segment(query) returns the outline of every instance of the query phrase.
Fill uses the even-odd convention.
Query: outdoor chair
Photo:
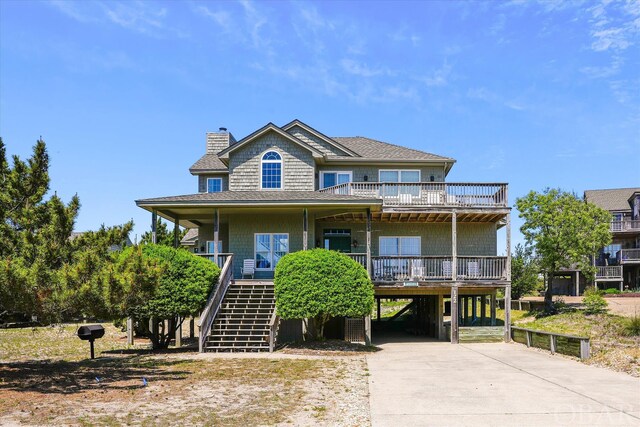
[[[467,277],[474,278],[478,278],[480,275],[479,263],[476,261],[469,261],[467,264]]]
[[[253,279],[254,278],[255,270],[255,260],[253,259],[245,259],[243,262],[243,266],[241,269],[241,275],[244,279],[244,275],[249,276]]]
[[[415,260],[411,260],[411,275],[412,279],[417,280],[423,280],[425,276],[425,268],[423,265],[422,260],[418,259],[413,259]]]
[[[442,268],[443,276],[446,278],[452,278],[452,261],[443,261],[442,264]]]

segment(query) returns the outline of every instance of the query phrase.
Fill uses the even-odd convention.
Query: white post
[[[134,322],[133,317],[128,317],[127,320],[127,344],[130,345],[134,345]]]
[[[454,284],[451,288],[451,343],[456,345],[459,341],[458,307],[458,286]]]
[[[367,271],[370,279],[372,277],[372,265],[371,242],[371,212],[369,208],[366,211],[366,249]]]
[[[308,213],[307,208],[304,208],[303,211],[303,250],[307,250],[308,248]]]
[[[457,263],[457,213],[455,210],[452,214],[452,231],[451,235],[452,243],[452,280],[455,282],[457,279],[457,272],[458,268]]]
[[[214,261],[218,266],[219,247],[218,249],[219,243],[219,210],[216,208],[214,211]]]
[[[575,275],[575,296],[579,296],[580,286],[579,288],[580,279],[579,281],[579,276],[580,272],[576,270]]]
[[[511,260],[512,262],[511,255],[511,225],[510,214],[508,213],[506,217],[506,246],[507,256],[506,277],[507,281],[511,282]]]
[[[510,334],[511,326],[510,328],[511,312],[510,314],[511,308],[511,286],[509,285],[505,287],[505,299],[504,297],[505,304],[505,308],[504,331],[504,342],[510,342],[511,338]]]
[[[157,220],[157,213],[155,209],[153,209],[152,212],[152,223],[151,227],[152,233],[152,243],[155,244],[157,243],[157,236],[156,232]]]
[[[175,334],[175,347],[179,348],[180,347],[182,346],[182,323],[180,323],[180,325],[176,327]]]

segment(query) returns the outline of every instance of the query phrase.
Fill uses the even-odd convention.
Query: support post
[[[496,294],[494,290],[490,297],[490,325],[492,326],[496,326],[496,302],[497,304]]]
[[[481,307],[480,305],[481,311],[481,326],[485,326],[486,320],[486,307],[487,297],[486,295],[482,295],[481,298]]]
[[[575,296],[579,296],[580,289],[579,284],[580,283],[579,276],[580,272],[576,270],[575,275]]]
[[[367,271],[370,279],[372,276],[372,265],[371,244],[371,228],[372,230],[371,221],[371,212],[369,208],[367,208],[366,213],[366,249]]]
[[[174,248],[176,248],[176,250],[179,246],[179,218],[177,215],[174,219],[174,228],[173,232],[174,238]]]
[[[134,322],[133,317],[128,317],[126,326],[127,330],[127,344],[131,346],[132,345],[134,345]]]
[[[364,320],[365,334],[365,345],[371,345],[371,315],[369,314],[369,315],[365,316]]]
[[[307,208],[304,208],[303,211],[303,250],[307,250],[308,248],[308,212]]]
[[[381,301],[380,297],[378,297],[376,298],[377,302],[377,321],[379,322],[381,319]]]
[[[505,287],[505,303],[504,336],[504,342],[510,342],[511,338],[510,332],[511,328],[510,322],[511,320],[511,286],[509,285]]]
[[[154,208],[152,211],[152,222],[151,226],[152,238],[152,243],[155,244],[157,243],[157,229],[156,231],[157,225],[157,212]]]
[[[218,208],[215,208],[214,213],[214,261],[218,266],[219,248],[219,212]]]
[[[512,263],[511,254],[511,225],[510,212],[506,216],[506,249],[507,253],[506,268],[506,280],[510,282],[511,280],[511,261]]]
[[[451,236],[452,242],[452,280],[455,281],[457,280],[457,272],[458,268],[457,263],[457,212],[453,210],[452,217],[452,232]]]
[[[459,319],[458,310],[458,286],[454,284],[451,288],[451,344],[458,344],[459,340],[459,330],[458,317]]]
[[[443,322],[444,314],[444,296],[440,293],[437,297],[436,319],[437,323],[437,336],[439,340],[445,340],[444,333],[444,326]]]
[[[195,320],[192,316],[189,323],[189,336],[192,340],[195,336]]]
[[[471,296],[470,299],[472,303],[471,312],[472,322],[476,320],[477,318],[477,296]]]

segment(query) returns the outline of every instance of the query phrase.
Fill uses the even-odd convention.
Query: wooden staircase
[[[250,281],[239,281],[229,285],[219,310],[217,314],[205,343],[204,350],[210,352],[249,352],[270,351],[270,338],[271,324],[275,315],[275,304],[274,287],[272,282]]]

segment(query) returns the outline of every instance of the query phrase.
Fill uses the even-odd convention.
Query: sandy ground
[[[640,298],[634,297],[604,297],[608,303],[609,311],[612,314],[616,314],[629,317],[636,315],[634,314],[640,315]],[[582,305],[582,297],[566,296],[554,296],[554,300],[561,299],[566,303],[570,305]],[[526,297],[522,300],[543,301],[544,297]]]

